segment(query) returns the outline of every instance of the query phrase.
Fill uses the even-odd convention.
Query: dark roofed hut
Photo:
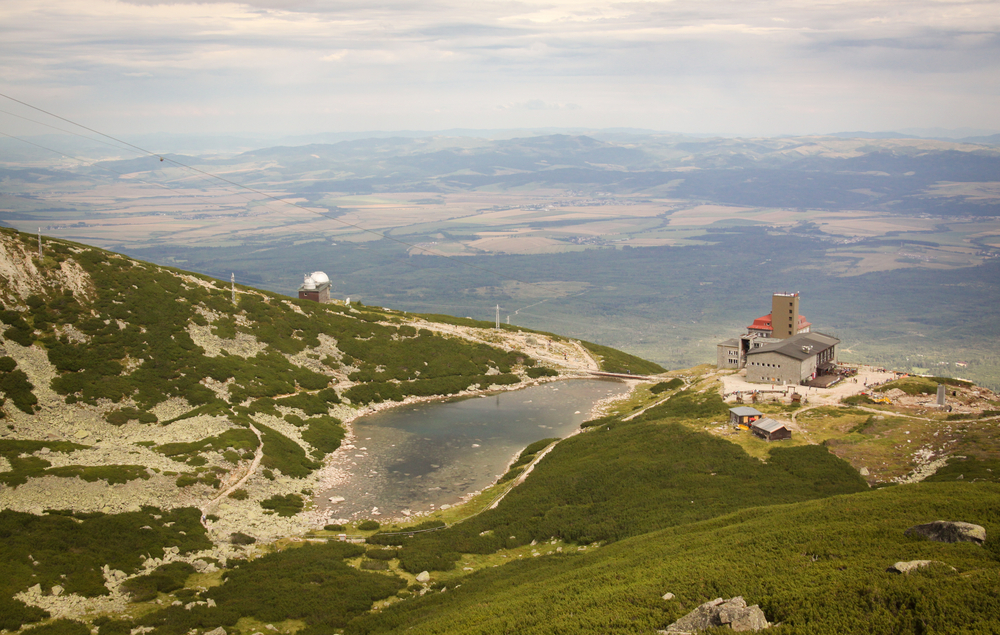
[[[755,420],[762,418],[764,414],[754,408],[743,406],[730,409],[730,424],[736,427],[741,427],[747,430]]]
[[[757,420],[751,426],[751,432],[762,439],[769,441],[787,439],[791,439],[791,431],[782,423],[770,418],[765,417]]]

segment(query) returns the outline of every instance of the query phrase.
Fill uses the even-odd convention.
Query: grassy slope
[[[565,440],[537,466],[532,476],[496,509],[444,531],[404,540],[399,561],[404,568],[448,569],[458,551],[483,554],[505,547],[509,556],[464,556],[462,560],[510,563],[469,575],[435,574],[449,590],[405,601],[352,622],[347,633],[607,633],[651,633],[713,597],[741,595],[762,606],[771,621],[784,623],[776,633],[923,633],[1000,632],[992,620],[1000,605],[993,590],[1000,579],[1000,511],[1000,486],[993,483],[928,483],[869,490],[851,467],[819,446],[771,447],[766,463],[759,463],[734,444],[697,430],[724,409],[712,392],[683,391],[629,424],[610,417],[591,432]],[[990,540],[985,548],[969,544],[947,545],[904,537],[906,527],[939,519],[963,520],[986,526]],[[958,571],[939,566],[908,577],[885,572],[893,562],[918,559],[940,560]],[[569,542],[613,541],[602,548],[556,553],[550,537]],[[533,539],[542,557],[533,558],[521,547]],[[670,603],[659,598],[668,591],[678,596]]]
[[[348,633],[406,632],[411,633],[649,633],[672,622],[701,603],[716,597],[745,596],[749,603],[759,603],[771,621],[784,623],[775,633],[1000,633],[1000,600],[994,594],[1000,579],[996,538],[985,548],[968,543],[942,544],[903,536],[906,527],[941,518],[960,519],[983,524],[991,536],[1000,530],[1000,487],[993,485],[921,484],[766,508],[748,509],[713,519],[657,531],[583,553],[535,558],[480,572],[463,580],[458,588],[403,603],[355,621]],[[937,568],[908,576],[887,573],[885,568],[899,560],[938,559],[957,569]],[[659,599],[667,591],[678,596],[672,602]]]

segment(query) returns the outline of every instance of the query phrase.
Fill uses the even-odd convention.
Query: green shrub
[[[685,384],[680,378],[674,378],[665,382],[660,382],[654,385],[650,388],[650,392],[654,394],[659,394],[666,391],[681,387]]]
[[[324,526],[324,530],[327,531],[341,532],[346,529],[344,525],[340,524],[329,524]]]
[[[182,442],[165,444],[155,447],[156,451],[175,460],[183,462],[188,461],[203,452],[210,451],[222,452],[231,447],[236,450],[253,451],[258,447],[258,440],[255,434],[250,430],[242,428],[228,430],[219,435],[194,442]]]
[[[22,625],[37,622],[50,616],[49,612],[37,607],[29,606],[18,600],[8,597],[0,596],[0,629],[8,631],[14,631],[19,630]]]
[[[339,448],[345,433],[340,421],[333,417],[324,416],[311,419],[305,422],[307,427],[302,432],[302,438],[316,449],[319,457],[333,452]]]
[[[321,465],[309,459],[300,445],[274,430],[261,424],[257,424],[263,439],[263,459],[261,463],[267,470],[278,469],[285,475],[298,478],[305,477]]]
[[[133,408],[120,408],[122,409],[112,410],[105,414],[105,420],[114,425],[119,426],[127,424],[129,421],[136,420],[142,423],[156,423],[158,419],[155,414],[148,412],[143,412]]]
[[[145,602],[156,598],[159,593],[167,593],[182,588],[187,577],[195,572],[194,567],[187,562],[174,562],[158,566],[152,573],[126,580],[121,586],[122,590],[129,594],[132,602]]]
[[[558,376],[558,371],[550,368],[542,367],[529,368],[526,373],[528,377],[533,378],[545,377],[554,376]]]
[[[235,532],[230,535],[230,544],[243,546],[253,544],[257,542],[256,538],[241,532]]]
[[[90,635],[90,629],[84,624],[78,621],[67,619],[58,619],[49,623],[29,628],[22,632],[26,635]]]
[[[397,557],[397,552],[393,549],[369,549],[365,554],[366,557],[372,559],[386,561],[391,560]]]
[[[384,571],[389,569],[389,565],[387,562],[376,560],[363,560],[360,565],[360,568],[364,570]]]
[[[304,507],[304,500],[299,494],[288,494],[286,495],[274,495],[260,502],[260,506],[272,513],[276,513],[280,516],[285,517],[290,517],[302,511]]]
[[[240,618],[249,618],[264,623],[277,623],[293,620],[304,622],[306,626],[300,633],[330,633],[345,626],[351,618],[367,612],[375,601],[392,596],[406,584],[397,577],[360,571],[347,565],[342,559],[363,556],[364,549],[355,545],[334,542],[325,544],[311,544],[272,553],[248,562],[234,562],[235,566],[227,571],[223,585],[209,588],[202,596],[216,601],[217,607],[194,607],[189,611],[180,606],[164,608],[137,619],[138,625],[157,628],[156,635],[183,634],[193,629],[207,631],[219,626],[231,626]]]
[[[365,520],[358,524],[357,528],[362,531],[372,531],[380,529],[380,523],[374,520],[369,519]]]
[[[200,482],[198,478],[191,474],[182,474],[176,479],[175,484],[178,488],[188,487],[196,484]]]
[[[249,495],[246,489],[239,488],[235,490],[228,494],[228,497],[237,500],[245,500],[249,498]]]
[[[34,414],[38,401],[33,392],[34,386],[28,379],[26,373],[16,368],[16,362],[10,357],[1,357],[0,362],[0,393],[4,394],[19,410],[28,414]]]
[[[131,621],[119,620],[113,619],[107,616],[103,616],[93,620],[93,626],[99,626],[98,635],[131,635],[131,631],[134,625]]]
[[[48,510],[43,516],[6,510],[0,512],[0,589],[0,598],[7,598],[38,583],[46,593],[55,585],[63,586],[66,593],[94,597],[108,594],[102,571],[104,565],[132,574],[138,570],[146,557],[163,558],[165,546],[176,545],[182,554],[211,547],[197,509],[187,508],[163,511],[153,507],[145,507],[140,511],[114,515]],[[17,603],[0,602],[0,618],[5,623],[38,621],[38,611],[20,608]]]

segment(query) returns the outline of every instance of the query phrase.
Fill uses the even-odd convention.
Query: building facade
[[[820,333],[803,333],[778,341],[773,341],[749,351],[746,356],[746,381],[753,383],[767,383],[785,385],[798,385],[813,379],[824,371],[837,363],[837,346],[841,342],[837,338]]]
[[[750,353],[775,342],[811,332],[811,323],[799,311],[799,292],[793,293],[777,293],[772,295],[772,312],[756,319],[748,326],[745,334],[717,344],[717,369],[740,369],[747,368]]]

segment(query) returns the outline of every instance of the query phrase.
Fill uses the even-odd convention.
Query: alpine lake
[[[340,475],[335,485],[316,493],[314,500],[319,509],[328,513],[331,522],[356,520],[362,518],[400,518],[450,507],[494,483],[527,445],[544,438],[563,438],[577,431],[600,401],[629,390],[625,383],[615,380],[579,379],[552,382],[517,390],[444,401],[406,405],[365,416],[353,421],[354,441],[342,448],[332,468]]]

